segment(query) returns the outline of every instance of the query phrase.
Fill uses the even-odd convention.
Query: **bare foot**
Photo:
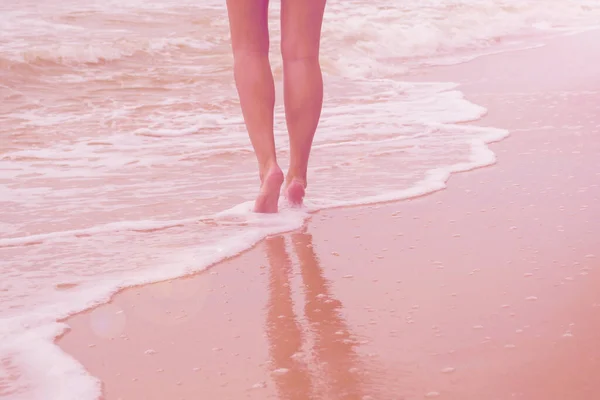
[[[298,179],[294,178],[287,186],[285,191],[286,197],[291,206],[298,207],[302,206],[303,202],[303,199],[305,195],[305,185]]]
[[[255,202],[254,212],[261,213],[274,213],[278,212],[278,203],[281,186],[284,180],[284,176],[282,170],[277,165],[273,165],[266,174],[262,182],[260,192]]]

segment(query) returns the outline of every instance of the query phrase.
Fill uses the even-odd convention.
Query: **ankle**
[[[286,176],[286,186],[288,186],[295,182],[299,183],[303,188],[307,188],[307,181],[305,176],[291,175],[288,174],[288,176]]]
[[[260,165],[259,166],[259,175],[261,183],[264,182],[265,178],[269,176],[274,175],[281,176],[283,182],[283,172],[275,160],[273,160]]]

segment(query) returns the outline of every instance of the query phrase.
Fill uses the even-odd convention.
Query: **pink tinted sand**
[[[486,57],[463,65],[437,69],[421,79],[460,81],[468,98],[489,108],[489,116],[476,123],[511,129],[513,137],[491,146],[498,158],[498,165],[451,177],[447,190],[426,197],[390,204],[325,211],[314,215],[304,231],[270,238],[249,251],[195,276],[122,291],[108,304],[67,320],[72,329],[57,342],[102,381],[106,399],[389,399],[584,400],[600,398],[600,223],[600,75],[595,67],[600,60],[600,34],[590,33],[556,40],[547,47]]]

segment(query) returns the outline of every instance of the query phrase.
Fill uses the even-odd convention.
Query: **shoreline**
[[[145,286],[130,288],[121,291],[112,297],[109,303],[71,317],[66,320],[74,328],[57,339],[57,343],[70,354],[74,354],[88,369],[94,371],[96,376],[99,376],[104,381],[107,399],[117,398],[124,394],[126,397],[123,398],[154,398],[148,396],[151,392],[138,392],[147,388],[142,387],[145,385],[135,385],[134,382],[144,382],[150,383],[156,375],[150,371],[140,371],[140,379],[132,375],[137,375],[135,364],[131,364],[123,359],[123,356],[118,360],[123,362],[123,372],[120,374],[129,374],[129,384],[125,380],[110,376],[102,365],[97,365],[99,360],[94,359],[98,357],[97,355],[100,350],[109,352],[107,354],[112,354],[113,358],[118,359],[120,354],[130,354],[133,357],[140,354],[141,349],[141,358],[138,355],[137,360],[148,360],[150,355],[152,359],[162,358],[161,364],[164,365],[163,372],[170,368],[178,369],[181,380],[168,380],[171,384],[167,385],[173,393],[186,392],[188,396],[193,396],[193,393],[198,393],[198,390],[212,392],[214,395],[225,393],[225,396],[238,396],[239,399],[240,393],[248,394],[248,397],[257,396],[261,398],[270,398],[269,396],[275,396],[276,387],[288,387],[292,392],[307,388],[308,383],[313,367],[310,362],[292,362],[296,359],[291,357],[293,355],[303,351],[292,352],[286,347],[287,338],[295,338],[295,340],[302,336],[301,333],[309,328],[294,328],[294,325],[303,325],[298,321],[295,324],[294,307],[289,307],[290,301],[286,298],[285,279],[282,278],[285,284],[275,282],[276,289],[274,295],[277,300],[272,301],[272,308],[282,308],[285,312],[281,315],[288,316],[281,319],[288,322],[283,323],[279,331],[287,332],[284,335],[279,334],[272,342],[282,341],[283,344],[279,344],[282,349],[284,356],[280,356],[279,364],[289,364],[288,367],[275,368],[270,372],[276,375],[269,381],[269,374],[265,374],[265,368],[254,365],[255,370],[251,372],[249,366],[237,372],[242,376],[246,375],[246,378],[224,386],[229,388],[223,389],[223,386],[216,388],[214,383],[219,380],[219,377],[225,376],[217,374],[214,380],[204,379],[203,382],[193,382],[197,374],[191,374],[199,372],[194,370],[194,368],[201,368],[202,371],[205,367],[191,367],[188,372],[179,369],[181,367],[175,364],[185,362],[186,354],[178,345],[178,357],[174,358],[165,353],[169,351],[168,340],[164,335],[181,339],[188,342],[183,346],[189,350],[196,342],[191,337],[186,339],[186,336],[181,328],[162,329],[162,336],[158,337],[147,330],[149,327],[156,327],[157,324],[160,328],[165,328],[165,324],[180,324],[171,320],[171,318],[155,315],[155,311],[147,309],[148,304],[143,304],[144,302],[151,303],[154,307],[161,307],[158,302],[154,301],[162,297],[168,303],[171,302],[171,306],[173,305],[173,299],[180,296],[180,293],[176,293],[179,289],[174,288],[185,288],[188,285],[194,288],[192,291],[194,295],[199,293],[197,285],[207,290],[201,302],[209,301],[208,299],[215,296],[209,293],[215,293],[216,287],[213,287],[211,281],[215,280],[220,282],[219,288],[221,289],[221,285],[239,285],[239,282],[233,282],[239,278],[241,273],[247,273],[257,281],[251,286],[254,291],[253,294],[260,298],[260,284],[262,284],[263,289],[268,286],[259,271],[258,275],[244,272],[243,266],[265,264],[264,256],[261,257],[261,253],[264,251],[271,257],[271,270],[276,271],[272,273],[276,275],[280,271],[288,268],[287,264],[295,265],[292,261],[284,261],[292,258],[286,251],[285,246],[282,246],[280,237],[287,241],[299,241],[306,247],[308,243],[311,249],[314,246],[321,246],[327,249],[318,256],[315,255],[302,255],[302,249],[296,249],[296,256],[300,261],[297,261],[302,264],[302,259],[305,260],[304,264],[309,264],[308,270],[333,269],[327,273],[335,275],[333,278],[325,279],[324,272],[316,273],[316,278],[313,277],[318,282],[316,285],[322,289],[328,286],[334,286],[338,288],[353,282],[353,289],[360,290],[361,287],[356,277],[359,273],[354,267],[347,267],[354,273],[340,276],[340,263],[344,252],[351,253],[353,256],[347,256],[346,263],[359,255],[355,254],[359,249],[352,248],[352,243],[360,238],[346,237],[344,242],[334,246],[330,242],[335,242],[336,236],[343,232],[348,233],[343,229],[342,231],[328,225],[334,225],[331,222],[325,222],[333,219],[338,224],[351,224],[352,218],[365,220],[364,211],[372,212],[378,215],[379,222],[371,225],[371,229],[394,229],[396,217],[405,213],[407,208],[410,210],[413,207],[411,204],[418,204],[422,212],[439,207],[445,203],[441,199],[434,198],[431,195],[421,196],[414,199],[381,203],[368,206],[345,207],[340,209],[324,210],[311,215],[306,227],[304,228],[310,231],[324,231],[329,233],[324,238],[315,239],[315,234],[308,235],[296,232],[291,234],[277,235],[276,237],[261,241],[248,250],[243,252],[241,254],[217,263],[220,267],[219,270],[214,270],[215,266],[209,267],[208,270],[193,275],[170,281],[147,285]],[[494,67],[492,65],[494,61],[489,58],[513,60],[513,65],[518,64],[518,62],[512,59],[519,57],[507,53],[485,56],[467,63],[454,66],[437,67],[422,78],[425,80],[431,79],[432,76],[442,76],[436,80],[442,80],[444,76],[454,76],[455,79],[448,79],[449,81],[463,80],[459,89],[467,94],[467,98],[477,104],[484,104],[488,108],[488,115],[481,120],[475,122],[478,125],[482,123],[494,126],[506,127],[500,123],[511,125],[510,132],[528,129],[535,131],[544,127],[531,123],[530,126],[522,126],[524,116],[520,120],[507,119],[507,116],[501,112],[498,112],[494,110],[502,109],[502,106],[506,107],[506,93],[510,93],[510,83],[514,85],[513,90],[517,84],[513,80],[506,81],[506,76],[498,78],[498,74],[495,74],[496,82],[484,80],[490,76],[489,69]],[[352,304],[350,299],[352,297],[347,294],[345,303],[346,309],[351,309],[355,315],[354,318],[363,322],[353,324],[337,317],[338,310],[334,308],[330,310],[328,319],[325,320],[334,322],[323,323],[323,320],[320,321],[321,324],[327,325],[330,324],[339,330],[332,333],[318,329],[312,333],[328,343],[320,347],[317,346],[325,355],[321,356],[332,360],[329,363],[340,364],[342,370],[346,364],[352,364],[351,360],[357,357],[355,354],[354,347],[360,347],[361,345],[352,344],[347,346],[341,346],[340,349],[338,341],[335,340],[336,332],[343,332],[337,336],[348,338],[356,336],[349,334],[350,326],[370,325],[364,322],[365,317],[362,314],[365,311],[360,309],[360,305],[355,304],[349,307],[347,304]],[[122,311],[119,315],[134,315],[135,316],[127,318],[127,323],[123,323],[122,332],[133,332],[138,339],[147,343],[145,351],[136,345],[138,352],[129,353],[130,348],[127,346],[127,343],[119,343],[120,335],[109,335],[106,339],[99,338],[97,332],[95,333],[91,330],[88,318],[99,313],[105,313],[102,318],[109,318],[105,312],[108,310],[116,310],[114,307],[118,305],[121,309],[114,312]],[[445,195],[445,197],[451,196],[450,204],[466,200],[465,197],[468,198],[474,189],[465,189],[465,187],[475,187],[475,175],[480,175],[484,171],[497,170],[498,164],[495,164],[496,168],[479,168],[467,174],[454,173],[450,176],[450,181],[466,181],[466,182],[458,182],[464,186],[455,188],[451,182],[446,190],[440,192],[438,189],[437,196]],[[195,327],[198,328],[198,324],[202,322],[199,320],[190,317],[190,308],[196,313],[204,313],[202,321],[205,319],[212,322],[220,321],[219,318],[214,312],[210,312],[202,305],[189,304],[200,302],[192,295],[187,295],[175,302],[179,308],[186,310],[185,317],[180,317],[189,324],[188,328]],[[430,394],[435,397],[435,392],[441,395],[453,394],[451,389],[432,388],[432,391],[425,388],[426,376],[412,376],[408,383],[413,386],[423,386],[423,388],[415,389],[413,393],[406,394],[415,398],[419,396]],[[265,349],[262,352],[250,351],[252,341],[244,338],[242,334],[238,341],[247,344],[240,347],[234,344],[236,342],[236,338],[225,340],[230,347],[238,347],[237,354],[252,353],[256,360],[261,359],[264,367]],[[537,61],[535,59],[539,54],[531,56],[532,52],[547,54],[548,53],[547,47],[557,47],[563,46],[564,51],[565,43],[576,42],[576,38],[557,39],[546,46],[545,52],[544,49],[531,49],[522,51],[530,56],[526,57],[529,63]],[[505,154],[510,159],[510,153],[518,149],[510,149],[511,145],[505,141],[489,145],[491,148],[504,148]],[[240,325],[239,330],[242,331],[256,330],[257,321],[247,320]],[[558,90],[554,88],[559,86],[556,82],[563,82],[568,79],[558,79],[556,81],[545,81],[542,88],[548,91]],[[335,377],[336,372],[331,372],[334,382],[336,379],[350,382],[356,380],[362,382],[362,380],[349,375]],[[374,242],[366,238],[365,230],[358,227],[352,227],[362,234],[353,236],[361,236],[363,240],[370,244],[371,246],[379,244],[379,241]],[[402,236],[394,236],[397,238],[404,238],[408,234],[419,233],[419,227],[412,222],[412,231],[406,228]],[[398,366],[393,366],[392,368],[383,368],[384,371],[379,371],[380,368],[374,368],[384,376],[389,375],[390,371],[398,371]],[[261,308],[255,301],[249,315],[261,315]],[[213,360],[216,365],[220,365],[221,369],[225,369],[214,354],[208,355],[203,353],[207,360]],[[369,293],[369,298],[372,298],[375,303],[384,301],[380,298],[384,296],[376,293]],[[390,268],[383,268],[382,271],[387,275],[383,279],[393,278],[396,273],[395,271],[390,271]],[[584,72],[582,75],[588,81],[594,78],[593,72],[588,66],[587,74]],[[386,388],[378,388],[384,392],[379,394],[381,397],[377,397],[377,395],[369,394],[373,398],[388,398],[389,392],[385,392]],[[382,262],[385,267],[387,261],[387,266],[394,261],[389,260],[390,257],[382,254],[380,254],[382,258],[377,258],[377,260],[388,260]],[[226,312],[235,313],[230,307],[218,302],[213,305],[217,305],[223,309],[229,310]],[[204,337],[201,343],[205,342],[218,341],[217,338],[205,333],[210,337]],[[365,331],[364,336],[377,336],[380,332],[370,331],[361,327]],[[243,310],[251,306],[244,304],[243,299],[237,299],[237,302],[243,301],[237,306]],[[213,347],[211,349],[215,354],[221,354],[224,347]],[[148,314],[145,321],[144,318],[136,318],[135,315],[142,309],[142,313]],[[413,250],[420,245],[422,248],[425,245],[417,243],[403,250]],[[236,271],[222,272],[221,268],[231,270],[231,265],[238,265]],[[418,311],[406,312],[403,318],[405,322],[407,316],[418,314]],[[313,295],[308,303],[319,303],[319,298]],[[421,238],[428,245],[434,246],[436,244],[431,242],[431,239]],[[464,232],[464,224],[461,229],[461,233],[456,237],[457,239],[467,234]],[[388,318],[383,326],[395,326]],[[244,321],[244,313],[237,312],[239,320]],[[437,386],[446,386],[449,385],[447,382],[441,382],[443,379],[439,378],[440,382]],[[320,265],[326,264],[328,266],[322,268],[317,265],[319,261],[313,261],[320,257]],[[157,346],[150,346],[150,342],[162,346],[162,349],[156,350]],[[403,253],[395,249],[396,257],[403,256]],[[574,51],[581,50],[576,45],[568,49]],[[277,318],[272,318],[270,324],[277,325]],[[571,78],[567,85],[573,85],[573,80],[580,82],[576,79]],[[380,241],[389,243],[389,238],[380,238]],[[290,273],[287,279],[290,282],[295,281]],[[293,300],[291,303],[301,302],[291,294]],[[433,221],[428,219],[426,225],[435,225]],[[84,342],[90,342],[93,338],[94,346],[86,347],[90,345]],[[598,34],[589,34],[594,37],[594,41],[597,42]],[[231,375],[231,370],[223,371],[225,375]],[[528,89],[530,90],[529,95],[534,93],[531,84]],[[234,352],[226,357],[235,359]],[[287,369],[286,372],[279,371],[281,375],[276,374],[275,371]],[[381,344],[374,347],[380,351],[382,350]],[[260,335],[252,337],[260,342]],[[526,76],[517,76],[517,81],[522,78],[522,81]],[[142,300],[137,303],[134,301],[139,296]],[[228,275],[230,279],[226,279],[219,275]],[[394,360],[386,360],[387,363],[394,364]],[[431,301],[431,298],[423,298],[422,301]],[[228,297],[228,303],[233,301],[233,297]],[[208,364],[210,366],[210,361],[203,361],[202,364]],[[464,81],[468,78],[472,81],[466,84]],[[441,368],[450,371],[451,366]],[[567,76],[569,71],[560,71]],[[418,343],[413,335],[413,342],[418,345]],[[278,381],[289,381],[293,383],[282,383]],[[320,304],[322,308],[327,309],[325,304]],[[421,327],[421,334],[427,331]],[[415,357],[414,363],[418,363],[418,357]],[[304,367],[295,364],[309,364]],[[454,371],[448,372],[454,378]],[[268,303],[267,299],[262,299],[263,303]],[[421,305],[413,310],[421,310]],[[266,387],[263,388],[261,382],[265,382]],[[392,253],[389,246],[386,251]],[[489,252],[499,251],[493,248]],[[592,275],[592,271],[587,271],[588,275]],[[414,325],[414,319],[412,319],[413,323],[408,323],[408,325]],[[346,371],[357,367],[346,368]],[[247,388],[253,389],[246,393]],[[240,294],[238,297],[248,297]],[[468,379],[462,375],[462,380]],[[397,210],[389,213],[390,209]],[[531,74],[532,71],[530,67],[528,71]],[[423,201],[430,204],[423,205]],[[232,323],[234,318],[230,318],[232,321],[226,321]],[[228,324],[225,323],[223,327],[226,328]],[[526,298],[537,297],[532,295]],[[531,303],[538,300],[529,300]],[[310,317],[307,317],[310,326]],[[525,312],[524,308],[518,310]],[[465,393],[465,396],[469,396],[471,394]],[[435,315],[435,310],[430,310]],[[597,189],[591,190],[597,193]],[[588,203],[588,207],[594,207]],[[596,259],[590,256],[590,260]],[[434,274],[430,271],[426,274]],[[135,304],[135,307],[127,307]],[[188,381],[190,386],[186,388]],[[456,307],[460,310],[461,308],[458,305]],[[468,212],[476,213],[474,210]],[[381,353],[379,356],[385,358]],[[312,242],[305,242],[310,239]],[[330,256],[323,253],[330,253]],[[149,350],[154,352],[146,353]],[[146,396],[139,394],[146,393]],[[451,194],[447,194],[452,189]],[[392,214],[398,212],[396,216]],[[474,273],[475,276],[480,271]],[[239,289],[243,292],[243,287]],[[128,337],[131,333],[126,333]],[[497,353],[499,349],[494,349]],[[302,361],[302,356],[298,357]],[[554,41],[559,40],[558,44]],[[386,214],[385,218],[381,215]],[[503,73],[508,74],[506,70]],[[363,223],[369,223],[368,220]],[[390,338],[387,338],[389,344]],[[442,325],[437,323],[436,326]],[[367,343],[363,344],[368,347]],[[259,385],[255,388],[252,386]],[[511,78],[515,78],[515,74]],[[528,143],[531,147],[532,143]],[[229,296],[231,293],[227,291]],[[127,397],[127,395],[135,397]],[[462,397],[462,398],[470,398],[470,397]],[[520,69],[515,67],[515,70]],[[576,84],[575,87],[580,87]],[[507,164],[503,161],[502,164]],[[370,262],[375,263],[375,260]],[[371,280],[376,278],[371,277]],[[397,332],[401,329],[396,329]],[[329,353],[334,353],[332,356]],[[181,384],[176,383],[181,381]],[[597,78],[595,82],[598,83]],[[494,151],[496,155],[498,152]],[[449,249],[442,249],[446,251]],[[577,261],[581,263],[584,261]],[[445,277],[449,279],[452,277]],[[406,279],[399,279],[403,281]],[[508,357],[503,355],[501,357]],[[379,364],[386,364],[381,362]],[[154,387],[153,390],[158,389]],[[218,398],[225,398],[225,397],[218,397]],[[577,60],[573,58],[571,60]],[[347,275],[353,275],[349,277]],[[210,376],[210,372],[207,373]]]

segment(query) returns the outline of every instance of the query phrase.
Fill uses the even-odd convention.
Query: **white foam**
[[[496,163],[496,156],[487,145],[504,139],[509,136],[509,131],[501,129],[489,128],[481,128],[468,126],[467,129],[478,130],[483,133],[480,139],[473,139],[470,144],[471,152],[469,157],[469,161],[455,164],[445,167],[428,170],[425,178],[417,182],[412,186],[406,189],[391,191],[358,199],[347,200],[327,201],[323,202],[307,201],[307,205],[311,211],[316,211],[321,209],[339,207],[373,204],[378,203],[402,200],[424,196],[446,188],[446,183],[453,173],[465,172],[475,169],[492,165]]]
[[[134,131],[134,134],[138,135],[154,137],[175,137],[192,135],[194,134],[198,134],[204,126],[200,125],[197,125],[179,129],[173,129],[163,128],[161,129],[141,128]]]
[[[53,341],[56,336],[62,333],[64,326],[55,323],[33,329],[25,330],[5,336],[0,333],[0,355],[9,355],[15,367],[19,366],[26,367],[26,373],[8,381],[3,388],[11,400],[58,399],[65,400],[98,399],[101,394],[101,382],[89,374],[82,365],[55,345]],[[0,366],[0,374],[5,366]]]
[[[121,221],[99,225],[88,228],[72,230],[52,232],[25,236],[0,239],[0,248],[39,244],[66,238],[81,237],[89,236],[101,233],[116,233],[122,231],[129,231],[140,232],[161,230],[179,226],[197,220],[195,219],[180,219],[182,220],[162,221],[144,220],[132,221]]]
[[[398,74],[398,65],[417,60],[430,63],[436,59],[444,63],[454,61],[463,62],[460,58],[473,56],[468,54],[456,58],[456,51],[486,53],[489,49],[509,41],[518,42],[521,35],[528,38],[537,32],[561,32],[580,31],[581,26],[597,26],[600,19],[600,5],[597,1],[555,0],[528,2],[517,0],[446,1],[424,0],[414,4],[409,2],[401,7],[386,7],[387,3],[353,4],[336,3],[328,6],[331,11],[326,17],[324,25],[324,47],[337,50],[323,54],[326,65],[335,65],[335,70],[350,76],[373,77],[385,74]],[[352,43],[352,45],[340,47],[338,43]]]

